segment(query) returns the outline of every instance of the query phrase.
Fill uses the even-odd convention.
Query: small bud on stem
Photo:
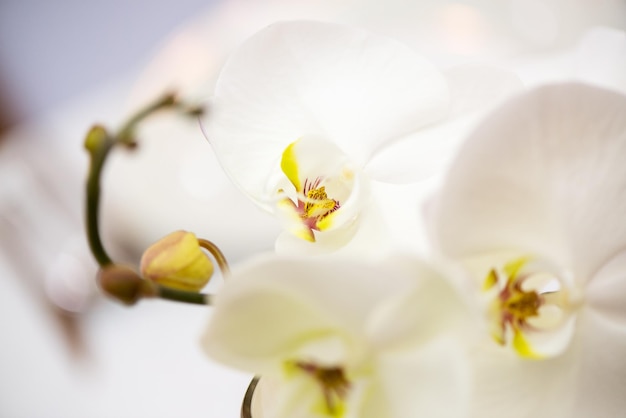
[[[100,287],[106,294],[127,305],[134,305],[137,301],[143,297],[152,297],[156,295],[157,290],[155,286],[150,282],[141,278],[134,270],[126,266],[111,264],[100,269],[98,276],[98,283]]]
[[[146,278],[169,288],[198,292],[208,283],[214,271],[213,263],[209,257],[202,251],[197,238],[193,233],[184,231],[175,231],[155,243],[144,252],[141,262],[141,273]]]
[[[112,149],[118,145],[132,150],[137,146],[136,133],[138,125],[148,117],[160,110],[166,109],[175,110],[184,115],[194,117],[201,115],[205,109],[199,106],[187,106],[180,102],[173,93],[168,93],[139,111],[125,122],[117,132],[111,133],[100,125],[94,125],[86,135],[84,145],[90,155],[90,166],[86,187],[86,224],[87,237],[91,251],[101,268],[98,277],[98,282],[103,291],[124,304],[133,305],[142,297],[154,297],[195,304],[210,304],[211,296],[197,293],[209,280],[213,272],[213,262],[200,248],[204,248],[214,256],[224,275],[228,274],[228,266],[220,250],[209,241],[197,239],[193,234],[181,231],[172,234],[146,252],[142,267],[147,280],[128,267],[115,264],[106,251],[100,238],[99,223],[100,181],[105,162]]]

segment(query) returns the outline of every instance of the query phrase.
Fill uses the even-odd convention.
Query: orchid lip
[[[317,223],[341,207],[340,202],[328,196],[325,189],[326,186],[322,185],[322,178],[318,177],[312,181],[305,179],[303,192],[298,194],[297,203],[297,209],[303,221],[310,229],[320,230]]]
[[[349,393],[351,386],[350,381],[346,378],[344,369],[339,366],[328,366],[322,367],[313,362],[303,361],[296,361],[288,365],[294,367],[297,371],[302,372],[314,380],[319,384],[324,402],[324,413],[334,417],[338,417],[342,416],[345,409],[345,401]]]
[[[363,190],[359,185],[359,174],[339,148],[324,139],[305,137],[297,140],[287,146],[283,152],[280,167],[283,176],[275,184],[275,206],[285,223],[288,230],[298,237],[310,242],[317,242],[317,234],[326,231],[352,227],[362,208],[359,201]]]
[[[501,267],[492,267],[483,282],[483,291],[490,295],[489,316],[492,327],[492,338],[501,346],[509,346],[522,358],[538,359],[555,356],[563,350],[571,336],[568,327],[579,304],[575,296],[575,292],[550,264],[532,257],[521,257],[508,262]],[[551,338],[559,343],[551,343]]]

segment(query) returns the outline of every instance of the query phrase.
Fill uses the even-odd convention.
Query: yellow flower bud
[[[176,231],[159,240],[145,251],[141,260],[141,269],[143,277],[168,287],[188,291],[198,291],[206,285],[213,274],[214,268],[211,259],[201,249],[196,236],[192,233],[184,231]]]

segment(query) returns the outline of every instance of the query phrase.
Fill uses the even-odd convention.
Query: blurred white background
[[[204,358],[196,342],[209,313],[205,308],[147,301],[129,310],[99,296],[94,284],[95,266],[86,248],[82,227],[82,187],[88,159],[82,148],[82,136],[94,121],[116,127],[130,109],[174,86],[190,97],[207,97],[221,63],[232,48],[260,28],[279,19],[306,18],[352,23],[399,39],[443,68],[468,62],[493,65],[514,70],[527,86],[576,77],[625,90],[626,52],[623,31],[626,26],[626,0],[468,0],[464,1],[290,0],[172,0],[90,1],[65,0],[55,2],[0,0],[0,116],[0,207],[0,324],[3,335],[0,350],[0,417],[236,417],[249,376],[228,371]],[[118,258],[135,264],[144,246],[174,229],[186,228],[218,243],[233,263],[257,252],[271,249],[279,226],[242,196],[224,175],[194,122],[163,117],[144,126],[140,149],[134,155],[115,153],[104,178],[103,227],[106,243]]]

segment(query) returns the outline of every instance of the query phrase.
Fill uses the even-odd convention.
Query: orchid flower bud
[[[206,285],[212,276],[214,269],[211,259],[201,250],[198,240],[194,234],[186,231],[176,231],[156,242],[145,251],[141,260],[141,270],[143,277],[166,287],[189,291],[198,291]]]
[[[133,305],[142,297],[151,295],[151,284],[139,276],[139,274],[129,267],[121,265],[110,264],[102,268],[98,274],[98,283],[102,290],[109,296],[127,305]]]

